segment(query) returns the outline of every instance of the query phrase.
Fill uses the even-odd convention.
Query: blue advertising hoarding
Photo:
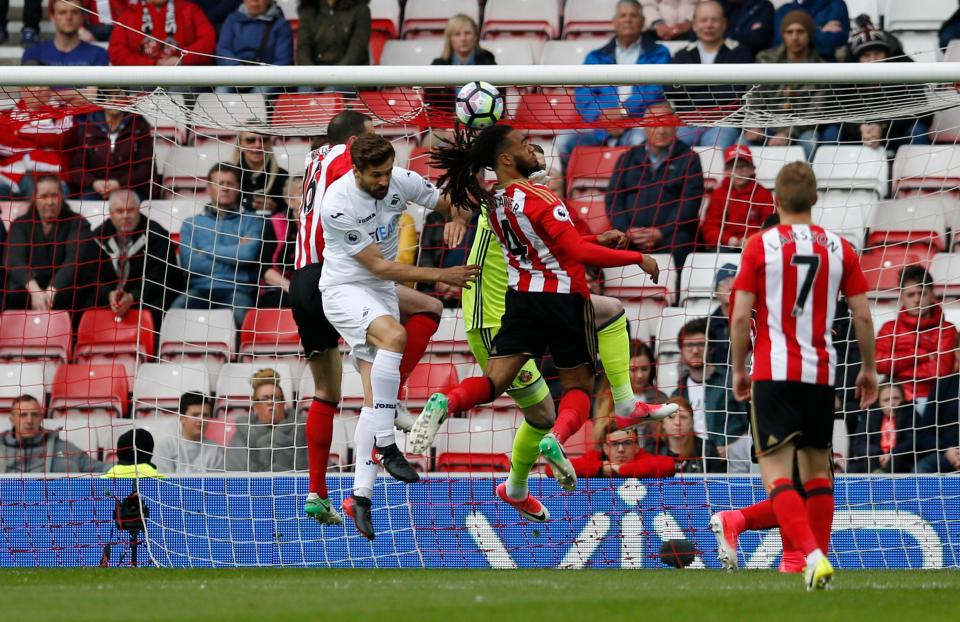
[[[493,495],[495,481],[487,476],[455,478],[431,477],[409,486],[382,479],[377,484],[374,501],[375,542],[359,537],[348,520],[345,526],[320,526],[301,515],[308,480],[302,477],[172,478],[139,482],[141,495],[150,511],[145,545],[140,547],[140,563],[180,567],[229,566],[495,568],[662,568],[657,553],[664,539],[688,538],[699,552],[692,567],[718,568],[714,538],[707,526],[711,512],[747,505],[761,498],[759,480],[748,477],[677,478],[662,480],[581,480],[575,493],[564,492],[550,479],[536,479],[530,484],[552,513],[549,524],[529,524]],[[960,566],[960,477],[843,477],[836,481],[836,510],[831,554],[841,568],[936,568]],[[116,562],[126,539],[113,528],[114,499],[130,493],[131,481],[71,478],[67,479],[0,479],[0,566],[94,566],[100,562],[104,545],[110,545]],[[779,536],[773,532],[748,532],[741,537],[742,564],[756,568],[776,567],[780,552]],[[348,476],[331,477],[332,495],[337,502],[352,483]]]

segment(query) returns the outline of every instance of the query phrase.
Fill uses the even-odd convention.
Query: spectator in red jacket
[[[934,295],[932,278],[927,270],[919,265],[905,266],[901,274],[900,311],[896,319],[885,323],[879,333],[876,344],[878,373],[890,376],[892,380],[902,385],[906,399],[914,401],[918,412],[922,414],[928,396],[938,378],[949,375],[954,371],[956,362],[954,351],[957,346],[957,327],[944,319],[942,310]]]
[[[142,0],[139,4],[131,6],[115,21],[128,27],[114,28],[110,35],[109,50],[111,65],[213,65],[216,40],[214,28],[198,6],[186,0]]]
[[[63,101],[50,87],[23,87],[20,98],[12,109],[0,112],[0,196],[32,197],[34,193],[34,176],[51,174],[59,175],[63,167],[62,151],[71,145],[76,137],[74,114],[78,110],[66,106]]]
[[[142,116],[119,109],[122,104],[121,96],[109,94],[103,110],[89,114],[79,129],[79,147],[72,152],[71,182],[83,199],[104,200],[115,190],[126,188],[133,190],[142,201],[148,198],[153,175],[153,142],[150,125]]]
[[[636,429],[619,430],[611,421],[607,430],[603,445],[603,451],[591,450],[585,454],[570,459],[579,477],[619,477],[662,478],[672,476],[676,471],[674,459],[664,456],[655,456],[641,448]]]
[[[114,22],[132,5],[138,4],[138,0],[79,0],[71,0],[76,4],[82,4],[85,10],[85,24],[80,37],[87,42],[94,40],[104,42],[109,41],[113,28]]]
[[[724,159],[726,176],[722,184],[712,192],[701,229],[704,243],[710,247],[719,247],[723,250],[740,249],[748,237],[760,230],[765,219],[774,213],[773,197],[770,191],[756,181],[756,173],[750,148],[744,145],[733,145],[724,150]]]

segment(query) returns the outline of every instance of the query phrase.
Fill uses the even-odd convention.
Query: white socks
[[[396,415],[397,397],[401,383],[400,366],[402,359],[402,354],[378,349],[371,370],[372,400],[373,404],[372,415],[377,447],[384,447],[395,443],[394,420]]]
[[[372,457],[375,437],[374,416],[372,408],[363,407],[355,431],[354,441],[355,447],[355,469],[353,494],[370,499],[372,495],[372,491],[377,475],[379,467]]]

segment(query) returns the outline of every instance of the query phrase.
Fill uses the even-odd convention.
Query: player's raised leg
[[[411,373],[423,357],[430,340],[439,327],[443,307],[439,300],[406,286],[398,285],[397,290],[400,312],[400,318],[406,332],[407,338],[400,369],[401,381],[400,392],[395,425],[398,429],[409,432],[414,422],[413,418],[402,405],[403,389]]]

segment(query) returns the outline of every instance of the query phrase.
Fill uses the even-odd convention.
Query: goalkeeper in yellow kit
[[[500,329],[508,286],[508,275],[505,257],[483,207],[478,221],[476,234],[466,264],[481,266],[480,276],[472,288],[463,290],[461,302],[468,345],[482,369],[486,367],[492,342]],[[529,440],[540,437],[539,450],[550,464],[556,479],[564,489],[573,490],[576,486],[576,476],[572,466],[564,454],[561,444],[581,428],[586,421],[581,414],[590,410],[561,410],[551,433],[545,435],[525,421],[553,421],[555,416],[553,400],[548,387],[532,358],[524,364],[507,392],[526,416],[515,438],[515,452],[518,447],[529,448]],[[600,359],[612,390],[618,424],[627,427],[667,416],[678,408],[674,404],[652,407],[638,401],[633,393],[629,372],[630,345],[627,320],[621,301],[611,297],[592,295],[591,300],[595,311]],[[613,247],[626,246],[626,236],[620,231],[610,231],[597,237],[597,244]],[[542,171],[530,177],[534,183],[545,184],[547,180]],[[510,476],[517,475],[525,489],[527,473],[515,473],[513,468]],[[425,447],[432,442],[432,433],[429,438],[415,439]],[[466,228],[460,223],[454,222],[447,226]]]

